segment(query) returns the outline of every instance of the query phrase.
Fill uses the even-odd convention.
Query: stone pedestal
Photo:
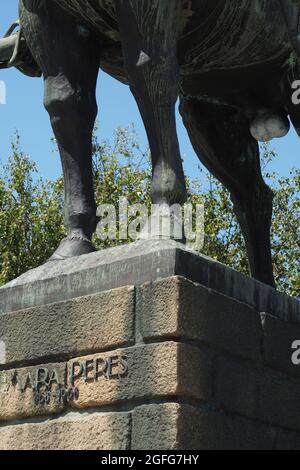
[[[300,449],[300,367],[292,364],[292,343],[300,338],[300,302],[274,290],[209,259],[199,256],[175,242],[142,242],[57,263],[51,263],[30,272],[0,289],[0,449],[165,449]]]

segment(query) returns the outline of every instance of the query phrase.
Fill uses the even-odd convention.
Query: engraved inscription
[[[126,355],[116,355],[109,357],[99,357],[83,360],[72,360],[66,363],[58,364],[51,366],[34,367],[26,369],[18,369],[11,371],[2,372],[0,378],[0,393],[9,393],[10,387],[22,394],[31,389],[35,406],[45,406],[51,403],[66,404],[78,400],[80,392],[79,387],[79,383],[90,383],[99,381],[100,379],[111,380],[117,380],[125,377],[128,373],[128,364]]]

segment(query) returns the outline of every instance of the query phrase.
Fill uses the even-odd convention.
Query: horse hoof
[[[48,261],[59,261],[72,258],[91,253],[97,251],[91,241],[77,237],[68,236],[67,238],[62,241],[58,248],[51,257]]]
[[[275,113],[269,110],[260,110],[257,115],[252,122],[250,128],[251,135],[259,142],[267,142],[275,138],[279,138],[283,137],[288,134],[290,128],[290,124],[288,118]]]
[[[169,209],[165,212],[161,209],[156,213],[152,214],[152,216],[148,219],[139,236],[139,240],[174,240],[182,243],[186,243],[186,240],[184,232],[184,228],[182,222],[175,214],[171,214]]]

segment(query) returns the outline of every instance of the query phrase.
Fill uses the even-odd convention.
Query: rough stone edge
[[[173,276],[181,276],[254,307],[260,312],[266,312],[287,321],[300,322],[300,300],[275,291],[274,289],[209,258],[198,254],[181,244],[171,241],[149,241],[147,242],[138,242],[122,247],[112,248],[70,260],[63,261],[59,264],[42,266],[25,274],[7,285],[0,288],[0,313],[6,313],[30,307],[69,299],[128,285],[133,285],[137,286],[147,282]]]

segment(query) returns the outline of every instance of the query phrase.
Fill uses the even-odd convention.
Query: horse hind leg
[[[49,114],[54,133],[59,147],[63,170],[65,186],[65,224],[69,235],[62,243],[53,256],[51,260],[61,259],[88,253],[95,250],[90,240],[96,227],[96,207],[93,188],[92,163],[92,133],[97,111],[97,107],[95,95],[96,84],[99,67],[99,44],[87,30],[77,24],[54,2],[46,0],[42,3],[28,0],[21,0],[21,19],[23,31],[33,54],[43,73],[45,86],[45,93],[44,104]]]
[[[195,151],[202,162],[225,186],[230,192],[234,206],[234,210],[240,225],[245,240],[251,273],[253,277],[264,283],[275,286],[273,272],[270,237],[272,210],[273,193],[263,180],[260,167],[259,150],[258,145],[250,133],[248,120],[234,109],[229,107],[200,102],[195,99],[186,99],[182,98],[180,108],[183,119]]]

